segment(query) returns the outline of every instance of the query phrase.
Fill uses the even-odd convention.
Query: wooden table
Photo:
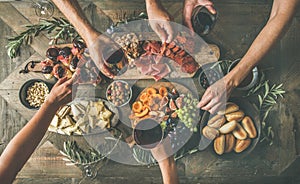
[[[181,159],[177,162],[181,183],[239,183],[266,182],[280,183],[284,182],[291,183],[296,183],[300,181],[297,171],[299,170],[299,161],[298,157],[300,148],[299,144],[300,138],[299,133],[299,78],[300,54],[297,48],[300,42],[299,30],[300,22],[299,14],[293,19],[292,26],[286,35],[273,49],[264,60],[260,67],[267,71],[267,77],[276,82],[284,82],[287,93],[285,97],[273,111],[268,121],[272,123],[275,134],[275,143],[271,146],[261,142],[250,155],[243,159],[235,160],[225,160],[207,152],[199,152]],[[28,60],[38,60],[44,58],[45,51],[48,47],[48,38],[44,35],[38,38],[30,47],[23,47],[21,56],[11,62],[7,56],[4,47],[7,42],[6,37],[19,33],[24,29],[21,25],[33,23],[38,20],[31,8],[29,1],[19,2],[0,2],[1,31],[2,35],[0,44],[2,49],[0,67],[2,68],[0,77],[1,113],[0,134],[4,143],[1,147],[1,152],[13,136],[30,118],[34,112],[21,106],[17,97],[19,88],[29,77],[38,78],[43,77],[37,74],[19,75],[18,72]],[[41,145],[18,176],[16,183],[38,183],[49,180],[49,183],[69,183],[82,181],[82,183],[141,183],[161,183],[160,170],[156,167],[147,168],[140,166],[132,166],[111,162],[99,170],[97,178],[91,181],[83,176],[77,167],[67,167],[58,152],[57,148],[47,141],[58,140],[63,141],[62,137],[54,134],[47,134]],[[230,0],[225,2],[215,2],[219,15],[218,21],[210,35],[205,38],[207,42],[217,44],[221,49],[221,58],[228,59],[235,59],[243,55],[265,22],[271,7],[271,1],[250,1]],[[140,11],[140,1],[121,1],[117,3],[110,1],[92,1],[88,3],[84,1],[80,4],[84,7],[89,18],[99,30],[104,30],[111,22],[110,17],[114,20],[125,11],[127,12]],[[163,1],[167,8],[175,18],[175,21],[180,22],[181,1]],[[54,16],[62,15],[56,10]]]

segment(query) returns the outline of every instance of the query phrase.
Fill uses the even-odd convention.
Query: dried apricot
[[[144,102],[148,100],[149,96],[150,95],[146,92],[145,92],[141,94],[139,99],[140,99],[141,102]]]
[[[159,88],[159,93],[162,97],[167,96],[168,92],[167,88],[163,86]]]
[[[137,101],[133,103],[132,108],[133,112],[138,113],[142,111],[143,109],[142,110],[143,106],[143,105],[141,101]]]
[[[147,94],[150,95],[157,94],[157,90],[155,88],[151,87],[150,87],[146,89]]]
[[[139,113],[135,113],[135,116],[139,118],[146,116],[149,112],[149,109],[147,108],[146,107],[144,111],[143,109],[143,111]]]

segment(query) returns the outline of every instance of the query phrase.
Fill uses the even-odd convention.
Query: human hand
[[[93,43],[89,43],[88,46],[90,56],[100,71],[106,76],[110,78],[112,78],[115,76],[105,64],[104,61],[103,53],[105,52],[105,48],[113,48],[114,51],[117,51],[120,47],[120,46],[116,44],[116,43],[106,36],[102,34],[101,36],[99,33],[99,36],[93,39]]]
[[[63,106],[64,105],[72,101],[72,94],[75,93],[76,93],[77,87],[77,85],[73,85],[73,81],[77,80],[76,79],[76,77],[71,77],[73,78],[69,79],[66,77],[59,79],[56,84],[55,84],[51,90],[49,95],[47,97],[46,102],[47,102],[57,107]]]
[[[160,3],[155,1],[151,2],[146,1],[148,18],[149,18],[149,22],[151,27],[157,34],[161,40],[162,42],[166,42],[169,43],[173,40],[175,33],[175,32],[170,23],[170,22],[172,19],[168,12],[164,9]]]
[[[224,77],[216,82],[212,85],[207,88],[200,101],[197,106],[197,107],[210,112],[211,114],[215,114],[216,112],[222,108],[224,108],[227,101],[234,87],[231,83],[227,76],[224,76]]]
[[[194,31],[191,19],[192,19],[192,15],[193,9],[197,7],[198,6],[205,6],[208,10],[210,12],[213,14],[216,14],[216,10],[214,9],[213,4],[210,0],[186,0],[184,1],[183,16],[183,24],[189,28],[193,33]]]

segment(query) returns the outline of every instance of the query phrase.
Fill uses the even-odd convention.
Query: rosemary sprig
[[[267,140],[270,144],[271,145],[273,144],[274,132],[271,126],[266,123],[266,120],[269,114],[273,107],[277,104],[277,100],[279,97],[283,98],[283,93],[284,95],[285,91],[283,88],[283,84],[279,84],[279,85],[274,84],[271,86],[269,85],[269,81],[266,81],[264,84],[264,93],[258,96],[259,105],[261,122],[262,122],[263,137],[261,140],[261,142],[265,140]]]
[[[276,104],[279,97],[283,98],[283,93],[284,95],[285,91],[283,87],[283,84],[277,84],[279,85],[274,84],[270,87],[269,80],[265,80],[265,77],[263,73],[260,81],[258,85],[250,90],[246,96],[256,95],[257,93],[258,103],[258,107],[260,115],[260,120],[262,123],[262,137],[261,142],[266,141],[271,145],[273,144],[274,134],[274,132],[272,126],[266,122],[266,120],[271,111]]]
[[[64,150],[59,152],[66,158],[63,159],[67,162],[66,165],[82,165],[84,166],[93,164],[105,159],[106,158],[110,155],[117,146],[122,136],[122,134],[121,133],[118,139],[108,138],[110,137],[106,138],[106,143],[99,148],[103,153],[99,152],[99,151],[92,148],[85,150],[79,147],[76,141],[68,141],[64,142]]]
[[[57,18],[53,17],[53,18],[48,20],[46,19],[41,19],[39,23],[31,25],[26,25],[26,30],[22,32],[18,36],[12,37],[8,39],[8,44],[6,45],[7,51],[7,53],[10,58],[14,58],[18,56],[20,53],[20,48],[22,44],[29,45],[32,43],[32,39],[35,37],[39,36],[39,34],[43,32],[48,35],[50,36],[50,44],[56,44],[58,40],[63,40],[64,43],[69,42],[71,42],[74,38],[78,37],[78,34],[75,29],[66,19],[62,18]]]

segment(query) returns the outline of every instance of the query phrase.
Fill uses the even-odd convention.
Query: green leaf
[[[268,94],[269,92],[269,84],[267,82],[265,85],[265,92],[264,97],[265,99]]]
[[[263,130],[266,125],[266,122],[263,121],[262,124],[262,128]]]
[[[263,100],[261,96],[259,95],[258,94],[259,105],[261,108],[263,101]]]
[[[276,88],[276,89],[280,89],[283,85],[283,83],[279,84]]]

